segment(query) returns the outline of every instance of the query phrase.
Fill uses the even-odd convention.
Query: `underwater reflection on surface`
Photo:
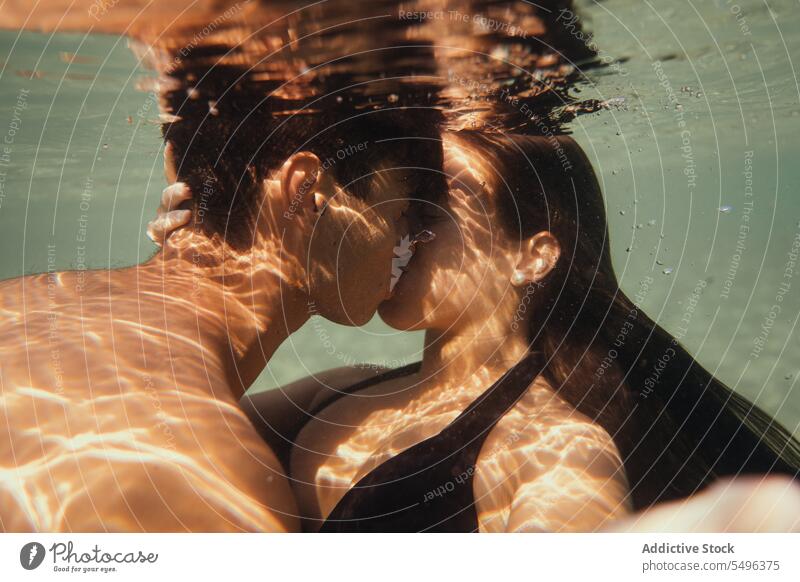
[[[230,92],[253,92],[269,98],[270,110],[277,113],[361,110],[379,107],[437,107],[445,113],[452,127],[539,134],[549,131],[582,112],[595,111],[601,104],[593,100],[577,103],[569,88],[579,75],[599,64],[574,23],[567,29],[560,20],[573,3],[561,0],[535,3],[500,0],[399,2],[395,0],[352,3],[331,0],[309,4],[295,1],[197,2],[142,3],[122,0],[100,10],[92,10],[93,2],[38,3],[32,10],[26,3],[10,3],[0,21],[2,27],[52,31],[84,30],[128,34],[133,40],[132,48],[162,76],[155,87],[158,92],[185,90],[187,99],[200,99],[213,116],[219,99]],[[240,72],[236,76],[224,75],[226,68]]]

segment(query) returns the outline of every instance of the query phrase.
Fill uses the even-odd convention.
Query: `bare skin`
[[[438,211],[448,217],[432,227],[438,235],[432,243],[421,245],[391,298],[380,306],[381,316],[399,329],[428,329],[422,368],[415,376],[389,381],[336,401],[304,426],[291,453],[291,478],[301,515],[306,518],[306,529],[316,529],[350,487],[375,467],[421,441],[437,434],[529,350],[525,321],[512,323],[521,300],[508,284],[509,276],[515,269],[525,273],[531,283],[543,279],[558,260],[558,244],[545,232],[521,244],[509,241],[493,224],[497,223],[488,197],[481,190],[487,168],[453,136],[445,136],[445,171],[450,177],[450,205]],[[537,379],[518,403],[488,435],[477,462],[474,492],[481,531],[584,531],[597,529],[629,512],[628,488],[619,454],[609,434],[562,400],[542,377]],[[329,374],[292,387],[291,401],[309,410],[324,390],[341,389],[373,372],[345,370],[340,374]],[[150,231],[155,240],[166,240],[173,225],[181,223],[180,194],[167,193]],[[268,419],[270,412],[265,404],[275,394],[255,397],[249,404]]]
[[[402,189],[390,179],[375,178],[387,198],[368,202],[348,198],[322,171],[315,155],[302,152],[291,157],[264,187],[264,198],[249,249],[237,251],[189,226],[172,233],[165,248],[147,263],[126,269],[85,272],[54,272],[0,282],[0,394],[0,429],[8,436],[0,441],[0,530],[9,531],[298,531],[295,500],[279,462],[238,406],[238,399],[261,371],[279,344],[309,318],[309,302],[327,306],[326,315],[341,320],[366,321],[388,293],[392,251],[404,222],[399,218],[408,201],[394,198]],[[358,278],[355,267],[376,282],[347,295],[354,303],[332,299],[339,287],[350,288]],[[318,245],[325,245],[317,261],[305,261]],[[364,248],[371,248],[373,261],[363,261]],[[175,177],[168,160],[167,177]]]
[[[763,533],[800,532],[800,488],[795,479],[784,476],[766,476],[744,475],[740,477],[721,479],[702,491],[688,498],[660,504],[616,522],[605,531],[614,532],[645,532],[697,533],[712,532]]]
[[[542,281],[558,259],[558,243],[546,232],[521,243],[510,241],[498,228],[491,199],[482,188],[489,168],[453,135],[445,137],[445,172],[450,178],[449,205],[441,210],[442,220],[432,227],[438,239],[418,250],[392,298],[379,308],[384,321],[400,329],[428,329],[421,371],[417,375],[383,383],[335,402],[304,426],[292,451],[291,476],[301,514],[307,518],[307,526],[314,530],[352,486],[376,466],[439,432],[528,351],[526,318],[512,326],[521,298],[508,283],[515,269],[523,273],[528,283]],[[607,432],[564,402],[544,379],[539,377],[489,434],[478,457],[474,481],[474,496],[481,531],[593,531],[629,513],[628,488],[619,453]]]
[[[620,457],[608,434],[556,396],[551,387],[540,377],[489,434],[478,457],[473,485],[480,531],[591,531],[626,513],[627,484],[620,472]],[[465,378],[432,376],[424,368],[418,375],[378,385],[334,402],[303,428],[292,453],[291,476],[301,514],[307,518],[307,528],[316,529],[347,491],[375,467],[442,430],[506,370],[484,366]]]
[[[440,431],[527,350],[525,337],[509,327],[511,304],[502,298],[506,285],[494,285],[515,268],[535,281],[537,254],[524,245],[510,247],[501,239],[485,235],[493,222],[490,203],[465,194],[482,182],[479,162],[450,137],[445,135],[446,169],[451,178],[451,205],[446,209],[462,227],[456,260],[443,260],[449,225],[434,226],[438,242],[420,249],[392,299],[380,307],[383,318],[400,328],[429,327],[421,372],[413,376],[380,384],[334,402],[304,426],[292,453],[291,474],[301,514],[307,517],[306,528],[315,529],[347,491],[365,474],[390,458]],[[791,509],[800,503],[800,486],[784,477],[743,477],[719,482],[697,495],[631,515],[619,453],[608,434],[564,402],[542,378],[538,378],[519,402],[490,433],[479,455],[473,487],[481,531],[741,532],[764,531],[797,531],[800,524]],[[323,398],[372,375],[372,371],[343,368],[323,373],[286,387],[290,401],[309,411]],[[274,393],[252,396],[251,405],[259,412]],[[472,174],[473,186],[453,187],[455,181],[465,182],[464,172]],[[468,230],[462,224],[488,212],[487,216]],[[421,276],[431,272],[427,283]]]
[[[180,274],[165,278],[162,273],[184,268],[179,259],[159,257],[144,265],[116,271],[86,273],[82,281],[77,273],[57,273],[14,279],[0,285],[5,324],[0,335],[3,429],[7,436],[0,446],[4,466],[0,486],[0,517],[3,531],[284,531],[297,529],[294,501],[280,466],[236,404],[241,390],[232,370],[245,357],[244,347],[258,338],[241,335],[226,339],[234,321],[249,319],[245,303],[230,296],[236,293]],[[263,342],[277,345],[281,333],[272,325],[261,334]],[[210,308],[213,299],[227,306],[227,313]],[[267,326],[279,313],[265,313],[263,320]],[[198,296],[193,296],[193,283],[199,284]],[[27,349],[18,349],[22,337]]]

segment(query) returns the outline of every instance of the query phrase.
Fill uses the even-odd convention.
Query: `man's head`
[[[401,238],[408,235],[411,228],[407,215],[413,199],[431,194],[417,191],[422,181],[416,176],[424,170],[409,167],[387,151],[383,161],[376,161],[374,166],[365,168],[349,182],[340,182],[331,171],[331,158],[323,159],[308,150],[291,155],[276,174],[271,195],[277,198],[277,207],[282,216],[281,229],[287,233],[283,239],[284,247],[302,260],[302,270],[312,310],[337,323],[348,325],[363,325],[372,317],[379,303],[389,296],[393,250]],[[338,157],[363,153],[375,141],[367,140],[339,150]]]
[[[283,247],[301,266],[302,285],[309,293],[310,309],[340,324],[360,325],[368,321],[389,291],[393,247],[410,231],[405,215],[414,199],[434,200],[444,194],[446,186],[441,172],[442,150],[438,132],[438,112],[429,109],[395,110],[346,110],[334,99],[311,112],[277,115],[266,108],[263,99],[232,90],[215,103],[212,115],[204,101],[171,94],[171,112],[179,118],[164,128],[178,179],[188,184],[193,194],[191,206],[195,228],[239,251],[253,247],[266,224],[272,235],[281,237]]]

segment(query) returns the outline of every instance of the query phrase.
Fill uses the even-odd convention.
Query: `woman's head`
[[[419,247],[391,299],[380,306],[381,317],[391,325],[405,329],[451,329],[474,323],[495,325],[494,334],[526,327],[533,312],[547,308],[546,296],[556,294],[570,269],[596,272],[600,263],[604,271],[610,271],[610,259],[605,249],[606,229],[602,196],[589,163],[575,141],[563,136],[541,137],[486,135],[474,132],[461,132],[444,136],[445,170],[450,190],[445,202],[420,204],[421,222],[438,236],[433,242]]]
[[[378,310],[388,323],[407,329],[432,328],[442,330],[461,323],[482,322],[485,336],[513,332],[515,324],[527,335],[528,345],[544,356],[543,375],[567,402],[602,426],[612,436],[623,457],[635,509],[691,494],[720,476],[742,473],[781,473],[797,475],[800,446],[774,419],[722,384],[701,367],[672,336],[653,322],[620,291],[611,262],[603,197],[590,163],[576,142],[567,137],[495,136],[464,132],[446,139],[446,165],[458,175],[450,177],[451,194],[443,206],[428,205],[436,241],[420,248],[392,299]],[[525,271],[532,284],[519,289],[510,285],[515,269],[539,263],[541,272]],[[658,370],[658,387],[645,390],[665,353],[671,354],[669,366]]]

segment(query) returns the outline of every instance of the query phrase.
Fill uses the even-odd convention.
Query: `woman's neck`
[[[420,372],[421,377],[443,389],[463,390],[470,386],[481,393],[523,358],[530,351],[523,325],[514,332],[498,322],[489,320],[478,325],[469,325],[463,328],[439,332],[432,330],[426,332],[423,360]]]

